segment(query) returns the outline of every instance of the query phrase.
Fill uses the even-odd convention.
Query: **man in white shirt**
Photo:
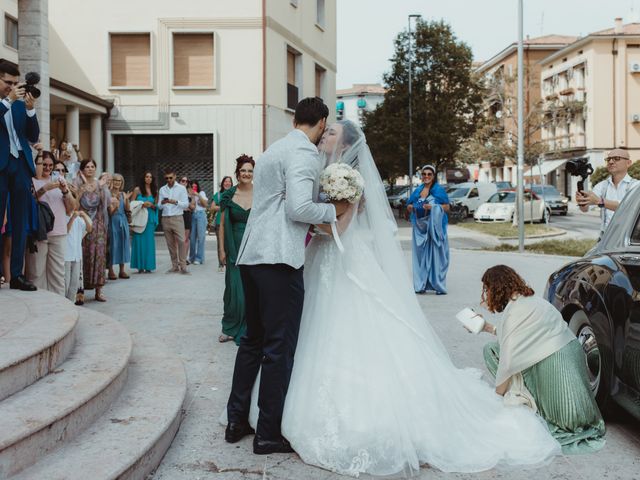
[[[32,204],[31,179],[35,174],[35,167],[30,145],[39,142],[39,127],[35,109],[35,98],[25,91],[25,84],[19,81],[20,72],[14,65],[4,60],[0,60],[0,135],[0,218],[3,218],[7,207],[7,200],[10,199],[10,211],[8,216],[11,221],[12,240],[11,261],[11,275],[10,288],[28,291],[38,290],[23,274],[28,220]],[[2,239],[0,235],[0,251],[2,251]]]
[[[160,188],[159,195],[159,205],[162,215],[162,226],[172,262],[172,268],[166,273],[176,273],[189,274],[186,268],[185,232],[183,215],[184,211],[189,205],[189,198],[185,187],[176,182],[176,173],[172,170],[165,171],[165,180],[167,184]]]
[[[594,186],[592,191],[577,192],[576,199],[581,211],[587,212],[591,205],[598,206],[601,210],[601,217],[600,236],[605,231],[611,220],[615,212],[627,193],[638,186],[639,181],[629,176],[627,172],[632,163],[628,151],[621,149],[613,149],[608,154],[606,158],[606,165],[610,175],[606,180],[600,182]]]

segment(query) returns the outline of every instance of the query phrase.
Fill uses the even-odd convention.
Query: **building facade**
[[[233,173],[236,158],[242,153],[257,156],[271,143],[286,134],[292,127],[293,109],[300,98],[319,95],[329,105],[335,105],[336,44],[336,0],[241,0],[218,2],[195,0],[180,3],[154,0],[95,2],[57,0],[49,5],[49,50],[51,76],[60,81],[113,103],[104,125],[105,138],[103,170],[122,172],[129,186],[147,169],[159,176],[169,167],[204,184],[206,191],[211,193],[222,177]],[[67,108],[64,124],[69,124]],[[59,128],[54,120],[52,132]]]
[[[490,94],[486,100],[486,114],[495,116],[508,145],[515,145],[517,141],[517,43],[513,43],[487,61],[482,63],[474,71],[484,78],[485,85],[489,87]],[[541,60],[575,41],[576,37],[557,35],[548,35],[526,40],[523,45],[524,55],[523,61],[525,73],[524,84],[524,119],[539,107],[542,100],[540,86]],[[480,181],[507,181],[517,184],[516,158],[504,158],[504,165],[493,165],[479,158],[478,165],[471,168],[476,179]],[[531,128],[529,134],[525,139],[525,143],[530,145],[541,142],[541,130]]]
[[[383,102],[386,90],[379,84],[354,84],[351,88],[338,90],[336,92],[336,116],[337,120],[348,120],[352,121],[361,127],[363,126],[364,113],[375,110],[378,105]]]
[[[550,151],[542,166],[542,174],[546,182],[555,185],[569,196],[575,192],[576,178],[572,178],[565,170],[564,165],[569,159],[586,157],[594,168],[604,165],[604,158],[607,151],[613,148],[624,148],[628,150],[633,161],[640,159],[640,24],[634,23],[624,25],[621,18],[616,18],[613,28],[590,34],[547,57],[541,63],[541,93],[545,100],[545,111],[547,118],[543,132],[544,139],[548,142]],[[537,168],[533,168],[533,174],[538,175]]]

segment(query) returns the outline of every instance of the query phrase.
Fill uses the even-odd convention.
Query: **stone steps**
[[[89,425],[107,409],[119,394],[125,382],[132,345],[129,333],[121,324],[99,313],[84,310],[76,327],[76,344],[64,363],[45,377],[0,402],[0,478],[8,476],[34,463],[39,457],[55,448],[62,442],[76,435]]]
[[[186,377],[182,363],[175,355],[167,355],[166,346],[149,337],[135,336],[133,353],[130,362],[128,380],[121,394],[111,407],[85,431],[54,452],[44,457],[36,464],[14,476],[11,480],[86,480],[90,471],[92,479],[142,479],[159,464],[177,431],[181,420],[182,406],[186,393]]]
[[[0,480],[17,478],[25,480],[76,479],[106,480],[111,479],[142,479],[157,467],[177,432],[182,416],[182,406],[186,393],[186,375],[181,361],[160,342],[148,336],[136,336],[135,341],[123,325],[103,314],[86,308],[77,308],[65,299],[47,292],[22,292],[0,291]]]
[[[56,369],[67,357],[73,346],[75,338],[75,329],[78,319],[78,312],[65,298],[45,292],[35,298],[31,292],[16,292],[8,290],[1,292],[2,303],[0,313],[0,401],[21,390]]]

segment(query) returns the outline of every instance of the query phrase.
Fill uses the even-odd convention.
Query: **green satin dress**
[[[585,453],[596,451],[604,446],[605,425],[598,407],[590,388],[582,347],[577,339],[572,341],[555,353],[522,372],[525,385],[535,399],[539,413],[547,422],[550,432],[560,444],[564,454]],[[498,342],[491,342],[484,347],[484,358],[488,369],[495,378],[498,367],[500,351]]]
[[[222,334],[232,336],[236,344],[239,345],[240,339],[245,332],[246,328],[244,293],[239,269],[236,265],[238,252],[245,230],[247,221],[250,213],[250,209],[246,210],[231,200],[236,192],[236,187],[232,187],[222,194],[220,200],[220,212],[224,212],[225,216],[224,231],[224,242],[226,257],[224,304],[224,312],[222,320]]]

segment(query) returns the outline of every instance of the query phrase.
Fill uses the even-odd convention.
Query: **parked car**
[[[508,222],[513,221],[516,210],[516,192],[511,190],[496,192],[491,198],[477,209],[474,215],[474,219],[478,222]],[[550,216],[550,212],[544,201],[534,193],[527,189],[524,193],[524,218],[525,222],[533,221],[548,222]]]
[[[551,275],[548,282],[545,297],[561,312],[563,317],[582,345],[590,383],[599,405],[604,412],[615,402],[634,416],[640,419],[640,188],[631,192],[617,210],[600,242],[584,257],[566,265]]]
[[[540,197],[542,197],[549,208],[552,214],[556,213],[562,215],[567,215],[569,199],[560,193],[555,186],[549,185],[539,185],[536,184],[528,186],[534,193]]]
[[[459,203],[462,212],[465,218],[474,212],[479,206],[487,201],[491,196],[497,192],[496,184],[481,182],[466,182],[455,185],[447,192],[451,203],[454,204]]]
[[[401,207],[402,204],[406,205],[407,201],[409,197],[409,185],[403,186],[391,186],[387,191],[387,198],[391,207],[397,209]]]
[[[496,181],[498,182],[493,182],[496,186],[498,191],[509,190],[513,189],[513,186],[511,182],[507,181]]]

